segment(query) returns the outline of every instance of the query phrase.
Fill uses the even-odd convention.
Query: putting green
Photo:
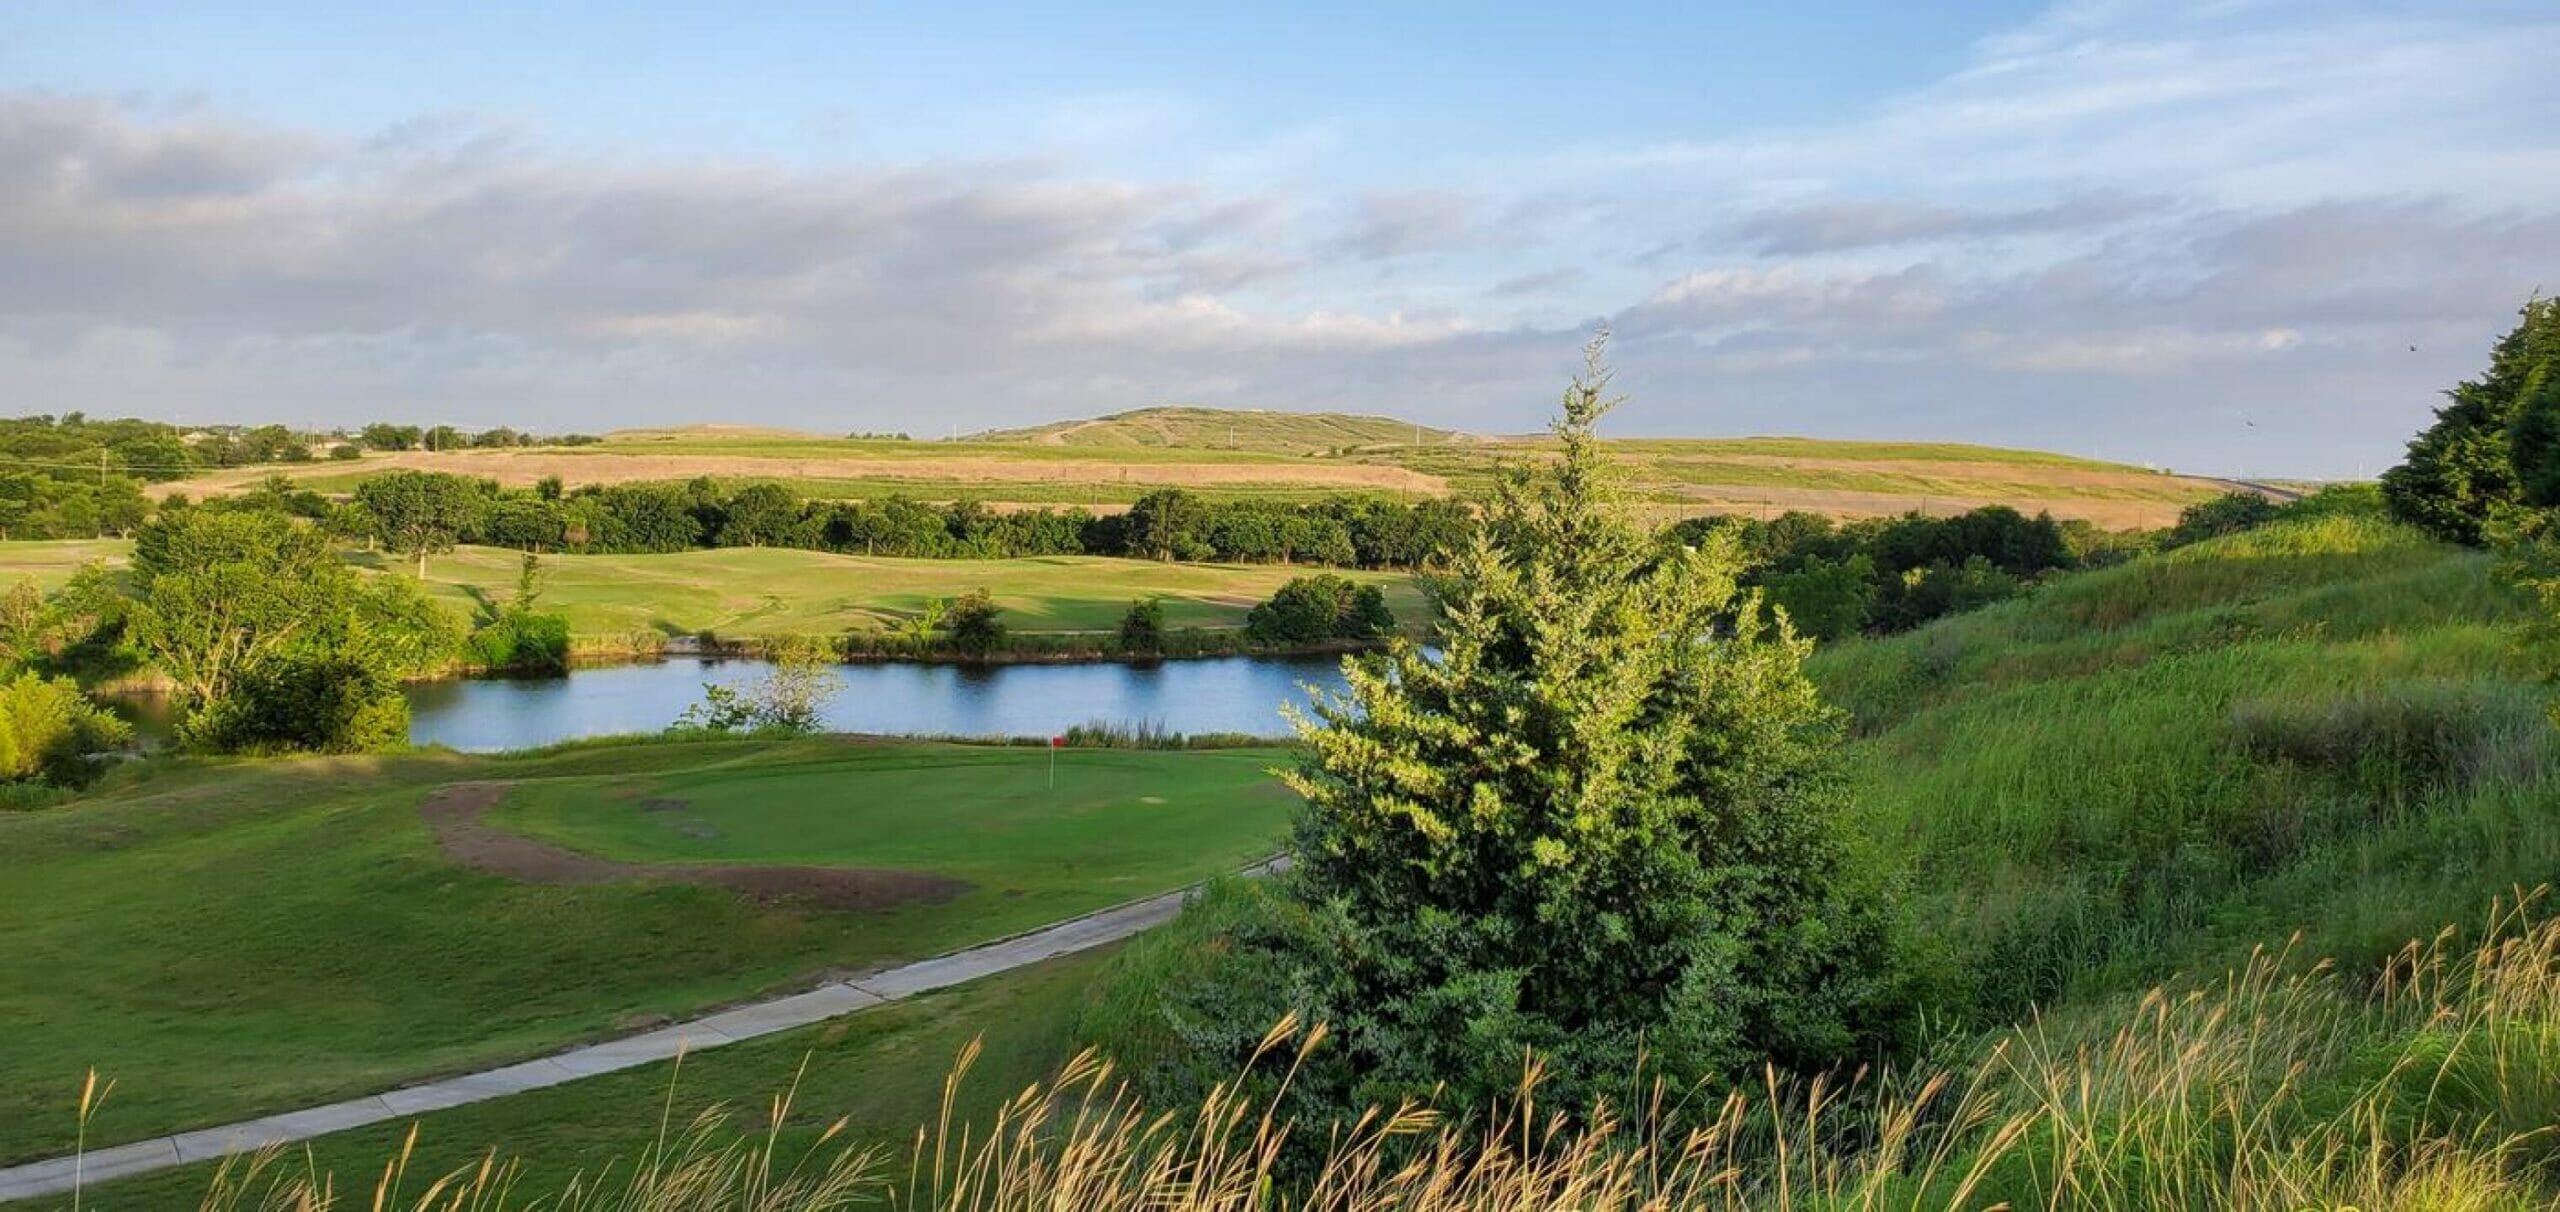
[[[955,877],[1006,896],[1035,895],[1061,885],[1090,889],[1106,883],[1153,890],[1199,871],[1205,860],[1245,864],[1272,850],[1294,796],[1266,772],[1284,758],[1278,749],[1179,752],[1065,749],[939,744],[894,744],[844,747],[824,762],[522,785],[487,818],[498,827],[606,858],[637,863],[757,863],[906,870]]]

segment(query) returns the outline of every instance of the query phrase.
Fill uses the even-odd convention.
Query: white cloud
[[[2560,277],[2559,15],[2518,10],[2361,12],[2273,0],[2266,3],[2073,3],[1980,44],[1965,67],[1844,123],[1794,130],[1727,130],[1638,148],[1601,144],[1432,180],[1334,180],[1327,167],[1352,141],[1321,114],[1219,147],[1217,116],[1176,97],[1131,91],[1058,106],[1040,160],[947,160],[811,171],[764,163],[567,153],[505,120],[435,113],[361,139],[238,121],[214,105],[0,92],[0,372],[30,409],[361,420],[381,413],[567,428],[712,417],[934,431],[1167,401],[1390,410],[1497,431],[1532,428],[1592,323],[1614,323],[1634,404],[1615,423],[1652,432],[1771,430],[2033,442],[2181,465],[2231,456],[2221,420],[2244,413],[2305,472],[2357,470],[2387,459],[2445,383],[2470,371],[2526,292]],[[1198,169],[1136,184],[1090,166],[1164,139],[1192,149]]]

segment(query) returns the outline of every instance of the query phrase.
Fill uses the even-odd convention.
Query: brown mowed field
[[[705,476],[728,479],[879,480],[920,485],[1090,484],[1204,488],[1284,485],[1344,491],[1379,491],[1439,495],[1450,487],[1441,477],[1399,467],[1360,463],[1120,462],[1101,454],[1092,460],[1042,460],[986,455],[886,459],[864,457],[590,453],[537,448],[526,450],[413,451],[367,455],[362,461],[234,469],[178,483],[175,489],[199,497],[237,492],[273,474],[338,477],[399,469],[432,470],[494,480],[511,487],[528,486],[553,475],[569,486],[692,479]]]
[[[1383,418],[1173,409],[1152,410],[948,442],[846,439],[742,425],[619,431],[593,446],[374,453],[353,461],[226,470],[183,482],[175,490],[199,496],[236,492],[279,472],[322,491],[345,492],[366,476],[394,469],[437,470],[523,487],[554,476],[571,487],[698,478],[781,481],[813,497],[861,498],[897,494],[932,502],[974,497],[1007,508],[1078,507],[1109,513],[1158,488],[1186,488],[1215,497],[1285,500],[1344,493],[1387,493],[1411,498],[1483,491],[1505,466],[1553,457],[1553,445],[1540,437],[1489,438],[1416,428],[1417,442],[1340,443],[1406,432],[1406,424]],[[1635,498],[1655,517],[1806,510],[1849,519],[1919,512],[1940,515],[1995,504],[2118,528],[2168,526],[2183,507],[2234,487],[2217,481],[2067,455],[1971,445],[1761,438],[1612,440]]]

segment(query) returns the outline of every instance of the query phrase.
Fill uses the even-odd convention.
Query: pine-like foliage
[[[2450,542],[2481,546],[2494,525],[2521,503],[2549,496],[2560,500],[2560,473],[2551,467],[2560,449],[2560,424],[2550,416],[2551,400],[2536,398],[2560,371],[2560,300],[2535,298],[2520,309],[2520,322],[2494,346],[2487,372],[2450,388],[2433,424],[2410,441],[2404,461],[2380,476],[2384,496],[2394,515]]]
[[[1853,874],[1836,821],[1835,719],[1800,670],[1809,645],[1766,619],[1756,596],[1736,589],[1744,559],[1729,535],[1666,550],[1623,509],[1593,427],[1614,404],[1598,340],[1554,427],[1561,457],[1507,476],[1475,541],[1433,586],[1442,614],[1433,652],[1405,643],[1349,667],[1349,689],[1297,717],[1305,748],[1288,778],[1307,800],[1296,834],[1297,892],[1322,940],[1299,992],[1329,1004],[1297,1007],[1342,1027],[1370,1096],[1447,1084],[1456,1092],[1499,1092],[1516,1083],[1525,1049],[1549,1063],[1551,1095],[1599,1094],[1645,1068],[1677,1078],[1707,1078],[1760,1065],[1813,1066],[1845,1058],[1873,1026],[1884,965],[1882,905]]]

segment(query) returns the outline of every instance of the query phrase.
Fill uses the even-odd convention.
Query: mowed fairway
[[[728,637],[827,636],[888,628],[918,616],[932,603],[982,588],[994,595],[1009,629],[1026,633],[1113,633],[1134,599],[1161,598],[1169,627],[1240,628],[1248,612],[1292,577],[1323,570],[1381,587],[1398,618],[1412,624],[1425,617],[1422,591],[1409,574],[1269,565],[1196,564],[1081,556],[980,560],[902,559],[771,548],[728,548],[645,555],[553,555],[544,557],[542,608],[565,613],[578,640],[610,646],[640,638],[709,633]],[[522,555],[507,548],[465,547],[429,560],[427,582],[432,594],[467,615],[513,594]],[[50,591],[92,561],[120,568],[130,557],[131,543],[120,540],[0,543],[0,586],[25,578]],[[387,574],[414,575],[408,562],[369,552],[349,552],[351,562]]]
[[[1264,846],[1291,793],[1265,773],[1284,756],[1271,749],[1211,750],[1180,754],[1123,750],[1046,750],[1038,747],[884,745],[835,761],[747,770],[719,769],[520,786],[488,816],[492,824],[589,854],[627,862],[845,865],[925,872],[961,879],[1009,899],[1058,895],[1052,916],[1066,917],[1088,888],[1110,885],[1132,897],[1193,878],[1203,849],[1242,861]]]
[[[68,1147],[80,1078],[91,1066],[120,1085],[90,1137],[105,1144],[300,1106],[529,1056],[753,996],[964,946],[1237,868],[1276,850],[1291,798],[1264,774],[1276,751],[1066,751],[1051,793],[1044,750],[823,740],[607,744],[496,759],[440,755],[135,768],[67,807],[0,819],[0,1162],[51,1154]],[[563,840],[634,865],[633,877],[561,884],[488,869],[428,825],[420,809],[459,788],[499,792],[480,826],[542,851]],[[834,910],[782,887],[762,896],[690,877],[732,861],[908,873],[933,894],[864,912]],[[546,836],[513,835],[516,820]]]
[[[1025,632],[1113,632],[1134,599],[1163,598],[1169,627],[1241,627],[1248,611],[1290,579],[1312,570],[1289,566],[1185,564],[1088,556],[1064,556],[990,560],[898,559],[784,549],[730,548],[655,555],[572,555],[546,558],[543,605],[568,614],[574,635],[593,637],[713,632],[724,636],[829,635],[886,628],[918,615],[934,602],[980,588],[993,594],[1009,629]],[[428,579],[438,595],[467,610],[480,598],[503,599],[512,592],[521,556],[503,548],[466,548],[429,561]],[[1341,574],[1380,585],[1400,620],[1421,618],[1421,592],[1408,574],[1355,572]]]

